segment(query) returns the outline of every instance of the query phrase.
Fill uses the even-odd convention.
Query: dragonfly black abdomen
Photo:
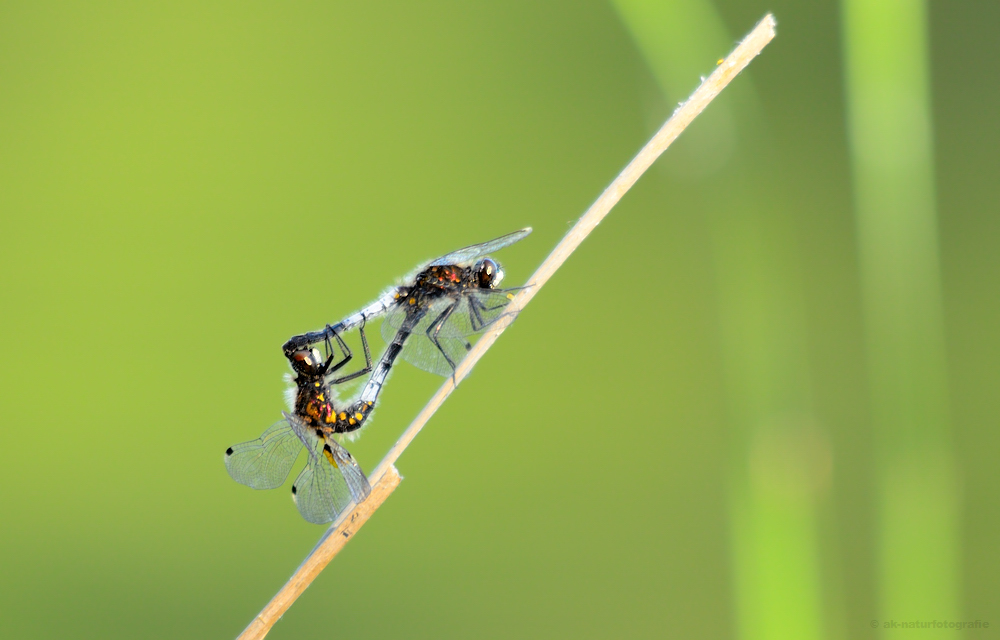
[[[338,413],[334,416],[334,420],[331,423],[333,433],[347,433],[355,431],[361,428],[371,413],[374,407],[374,400],[372,401],[360,401],[355,403],[345,410]]]
[[[368,381],[361,393],[358,403],[372,405],[376,402],[378,397],[396,359],[401,352],[413,328],[420,317],[414,317],[404,323],[402,327],[395,333]]]

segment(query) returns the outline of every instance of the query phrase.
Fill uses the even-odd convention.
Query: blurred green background
[[[986,637],[1000,627],[1000,484],[998,479],[1000,222],[997,211],[1000,4],[994,2],[874,3],[616,0],[612,2],[165,3],[0,3],[0,421],[0,638],[234,638],[288,577],[324,531],[300,519],[287,490],[253,492],[228,478],[221,457],[227,445],[258,436],[283,410],[284,339],[347,315],[425,259],[531,224],[531,238],[498,254],[512,284],[521,283],[674,108],[767,10],[776,13],[779,37],[663,157],[574,255],[439,412],[399,462],[405,482],[271,632],[270,638],[623,637],[776,638],[935,637],[935,631],[885,631],[886,620],[989,620],[992,628],[961,632]],[[369,472],[442,380],[406,365],[395,371],[372,425],[350,449]]]

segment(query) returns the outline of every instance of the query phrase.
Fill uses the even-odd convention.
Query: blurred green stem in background
[[[926,9],[922,0],[843,0],[843,24],[850,141],[867,342],[872,417],[879,464],[879,578],[882,618],[955,619],[959,614],[957,541],[958,497],[948,418],[947,380],[936,221],[928,69]]]
[[[768,144],[755,133],[762,124],[746,76],[717,101],[685,133],[664,160],[702,188],[713,241],[723,357],[727,384],[728,416],[732,426],[733,463],[730,487],[731,546],[733,554],[733,580],[738,636],[747,640],[762,638],[814,639],[827,636],[817,511],[818,495],[829,479],[831,459],[828,443],[812,417],[799,263],[790,221],[775,213],[782,207],[762,208],[758,203],[773,202],[773,190],[754,168],[766,165]],[[728,53],[732,40],[711,3],[703,0],[614,0],[613,4],[643,54],[669,104],[685,97],[715,60]]]

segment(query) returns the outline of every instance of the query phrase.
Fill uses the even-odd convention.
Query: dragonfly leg
[[[493,319],[487,322],[482,319],[481,311],[491,311],[502,307],[503,305],[491,308],[487,308],[482,302],[473,297],[468,298],[470,313],[470,325],[474,332],[479,332],[495,322],[499,317]]]
[[[364,322],[362,322],[359,331],[363,347],[366,363],[364,368],[356,372],[328,381],[332,384],[337,384],[351,380],[367,374],[371,372],[373,368],[373,364],[369,347],[364,329]],[[336,366],[331,372],[338,369],[350,359],[350,352],[340,335],[335,332],[334,334],[344,350],[348,354],[344,360]]]
[[[335,352],[330,338],[331,334],[336,340],[344,353],[344,359],[331,367],[327,369],[327,374],[332,373],[338,370],[348,363],[354,357],[347,344],[343,340],[339,333],[327,325],[327,334],[324,340],[326,347],[332,359]]]
[[[482,312],[492,312],[506,307],[510,302],[509,298],[504,300],[500,303],[488,307],[483,301],[474,296],[469,296],[468,299],[470,310],[470,325],[474,332],[480,332],[495,323],[506,314],[499,314],[495,317],[489,320],[484,320],[482,316]],[[510,289],[496,290],[501,293],[511,294],[509,292],[522,289],[527,287],[519,287]]]
[[[456,365],[449,356],[439,341],[439,334],[444,324],[450,317],[459,304],[456,302],[448,307],[431,323],[426,332],[426,335],[441,353],[452,370],[453,383],[457,384],[454,375],[456,369]],[[466,343],[467,348],[471,348],[470,343]]]

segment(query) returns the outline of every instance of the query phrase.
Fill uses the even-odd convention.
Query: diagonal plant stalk
[[[258,640],[265,637],[276,622],[400,483],[401,479],[393,464],[441,405],[520,312],[641,176],[694,119],[760,52],[774,38],[776,23],[772,15],[768,14],[715,70],[673,114],[661,128],[582,216],[532,275],[525,288],[515,295],[508,307],[510,312],[494,325],[472,348],[457,368],[454,376],[446,380],[408,427],[371,474],[372,492],[366,500],[341,514],[288,581],[241,634],[237,640]]]

